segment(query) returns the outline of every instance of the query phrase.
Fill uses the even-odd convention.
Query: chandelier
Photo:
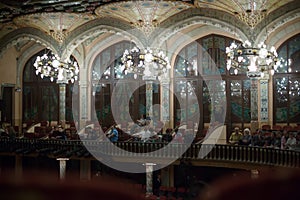
[[[279,66],[280,64],[276,50],[272,45],[269,51],[263,41],[257,47],[253,47],[251,43],[247,40],[242,44],[237,44],[234,42],[228,47],[226,47],[227,61],[227,70],[233,69],[236,76],[239,71],[246,71],[249,78],[250,77],[263,77],[265,72],[270,71],[273,76],[275,71]]]
[[[123,72],[125,75],[129,74],[133,74],[135,79],[136,79],[138,75],[141,75],[147,77],[156,77],[160,80],[164,77],[166,77],[168,71],[171,67],[169,63],[168,57],[164,55],[165,54],[161,51],[160,51],[156,54],[149,48],[142,50],[136,47],[135,47],[130,50],[125,50],[121,59],[122,63]]]
[[[33,64],[36,70],[36,75],[40,74],[41,79],[42,78],[49,78],[52,83],[55,79],[57,83],[67,83],[70,81],[73,83],[78,79],[79,69],[78,65],[76,61],[72,61],[69,59],[65,62],[61,61],[58,55],[54,54],[50,51],[41,56],[38,56]]]

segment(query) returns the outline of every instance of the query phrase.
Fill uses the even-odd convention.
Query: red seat
[[[271,126],[266,124],[267,125],[262,125],[262,129],[263,131],[267,131],[271,130]]]
[[[283,130],[290,131],[294,130],[293,129],[293,127],[289,125],[287,125],[283,127]]]
[[[273,125],[272,130],[281,131],[282,129],[283,128],[279,125]]]

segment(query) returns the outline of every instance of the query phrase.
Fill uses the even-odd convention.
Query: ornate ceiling
[[[99,18],[107,17],[112,18],[116,18],[134,26],[140,29],[146,34],[150,34],[153,28],[172,16],[182,11],[192,8],[210,8],[223,11],[235,16],[246,24],[252,29],[269,14],[273,11],[295,0],[207,0],[151,1],[146,0],[142,1],[122,1],[102,0],[98,1],[94,0],[20,0],[12,0],[8,1],[0,0],[0,38],[11,31],[24,27],[32,27],[37,28],[50,35],[59,42],[62,42],[67,35],[73,30],[87,22]]]

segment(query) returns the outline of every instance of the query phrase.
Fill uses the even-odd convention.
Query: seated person
[[[286,142],[286,147],[289,149],[293,149],[293,148],[296,144],[296,139],[294,133],[290,132],[292,133],[289,133],[289,137]]]
[[[67,139],[67,137],[66,132],[61,125],[60,127],[59,125],[57,134],[56,139],[68,140]]]
[[[181,129],[178,129],[176,132],[175,130],[172,136],[173,136],[173,141],[179,143],[183,143],[184,141],[183,132],[185,131]]]
[[[145,126],[146,124],[146,120],[144,116],[145,115],[141,115],[141,118],[138,120],[137,121],[140,126]]]
[[[239,127],[235,127],[234,131],[231,135],[229,139],[229,143],[232,144],[238,144],[240,140],[241,140],[243,136],[241,132],[239,131]]]
[[[142,130],[141,133],[141,139],[144,143],[145,142],[150,138],[151,134],[151,133],[148,127],[146,128],[144,129],[146,130]]]
[[[107,136],[111,142],[117,142],[118,140],[118,131],[116,126],[115,124],[112,128],[112,129],[107,135]]]
[[[251,146],[264,146],[265,144],[265,139],[264,139],[262,130],[258,129],[256,132],[256,134],[252,137],[251,142]]]
[[[251,137],[252,137],[250,133],[250,129],[246,128],[245,128],[243,133],[244,133],[240,141],[239,140],[239,145],[249,145],[251,142]]]

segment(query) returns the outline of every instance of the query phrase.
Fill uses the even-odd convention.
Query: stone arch
[[[63,51],[63,55],[69,55],[82,43],[89,38],[97,35],[101,33],[109,33],[117,35],[121,37],[125,37],[129,40],[131,38],[132,34],[137,36],[142,34],[138,31],[131,31],[135,28],[130,25],[131,24],[126,23],[123,21],[111,18],[102,18],[104,19],[100,19],[94,20],[83,25],[71,32],[69,36],[66,40],[66,45],[67,43],[65,50]]]
[[[256,38],[255,43],[256,44],[260,43],[262,41],[266,41],[266,43],[270,46],[274,46],[277,48],[289,38],[296,34],[300,32],[300,8],[299,8],[287,13],[286,13],[278,18],[275,19],[271,22],[267,24],[265,28],[261,28]]]
[[[42,45],[46,47],[50,47],[53,52],[58,53],[59,48],[59,44],[50,36],[38,29],[27,27],[25,28],[21,28],[6,35],[1,39],[2,43],[0,45],[0,56],[9,48],[16,44],[18,42],[26,40],[30,40]]]

